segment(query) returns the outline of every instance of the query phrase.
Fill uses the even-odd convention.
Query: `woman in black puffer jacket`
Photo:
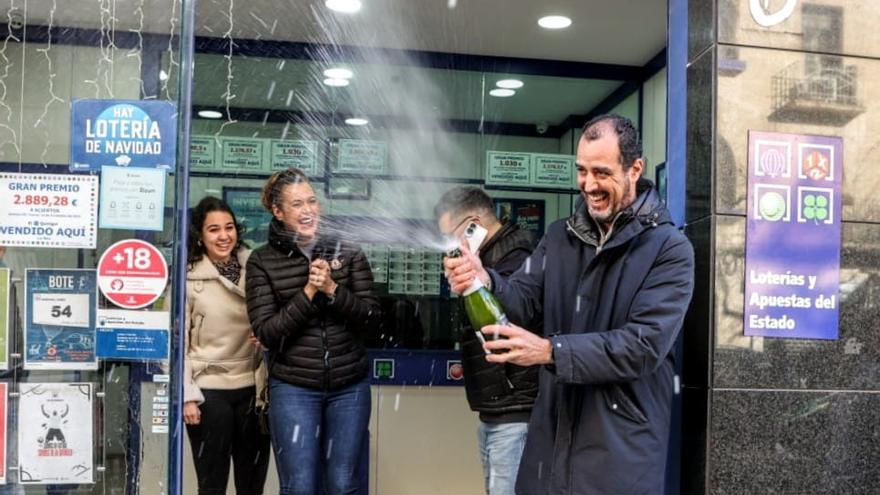
[[[369,419],[371,404],[367,358],[362,335],[380,320],[378,299],[372,293],[372,273],[364,253],[356,246],[326,233],[320,226],[320,204],[305,174],[296,168],[275,173],[264,186],[262,202],[274,217],[270,225],[268,243],[253,252],[247,264],[247,302],[249,317],[256,336],[269,350],[270,397],[269,420],[281,494],[316,495],[321,485],[328,495],[357,493],[355,474]]]

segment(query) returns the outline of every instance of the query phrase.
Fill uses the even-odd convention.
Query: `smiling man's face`
[[[642,172],[643,164],[641,159],[636,159],[627,170],[620,162],[620,151],[617,136],[611,126],[605,125],[599,138],[591,140],[581,137],[576,154],[577,172],[577,183],[588,209],[589,214],[607,230],[616,215],[636,200],[636,184]]]

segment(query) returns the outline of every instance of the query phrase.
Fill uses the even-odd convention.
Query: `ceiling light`
[[[332,78],[324,79],[323,83],[328,86],[337,87],[343,87],[348,86],[350,82],[348,79]]]
[[[361,9],[362,5],[360,0],[326,0],[325,5],[332,10],[343,13],[355,13]]]
[[[210,119],[219,119],[223,117],[223,115],[221,112],[213,110],[198,110],[198,116],[203,118]]]
[[[352,126],[363,126],[368,124],[369,122],[367,119],[363,118],[347,118],[346,120],[345,118],[345,123]]]
[[[568,17],[557,15],[551,15],[540,18],[538,21],[538,25],[546,29],[562,29],[567,27],[572,24],[572,20]]]
[[[495,83],[498,88],[513,89],[517,89],[522,88],[524,84],[521,80],[513,79],[503,79],[505,80],[500,80]]]
[[[508,97],[512,96],[517,92],[511,89],[501,88],[497,88],[489,91],[489,95],[496,97]]]
[[[337,68],[332,68],[324,70],[323,75],[328,78],[337,79],[351,79],[353,76],[353,72],[346,68],[339,67]]]

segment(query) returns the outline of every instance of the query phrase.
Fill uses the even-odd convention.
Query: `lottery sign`
[[[94,248],[96,244],[98,197],[98,177],[77,175],[0,173],[0,241],[0,245],[11,246],[51,248]]]
[[[97,302],[95,270],[73,269],[25,269],[25,303],[24,368],[28,370],[38,370],[57,369],[66,370],[97,369],[97,361],[95,350],[95,310]]]
[[[128,309],[137,309],[145,307],[156,301],[166,288],[168,276],[168,267],[165,259],[161,252],[151,244],[141,240],[131,239],[117,242],[109,247],[100,258],[98,265],[98,286],[103,295],[117,306]]]

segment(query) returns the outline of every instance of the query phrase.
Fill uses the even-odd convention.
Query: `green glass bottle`
[[[480,331],[484,326],[497,324],[506,326],[510,324],[502,306],[498,300],[482,283],[478,278],[472,284],[462,295],[466,312],[472,327],[481,343],[485,343],[487,339],[492,340],[500,337],[486,336]],[[461,257],[461,251],[457,248],[447,253],[448,257]]]

